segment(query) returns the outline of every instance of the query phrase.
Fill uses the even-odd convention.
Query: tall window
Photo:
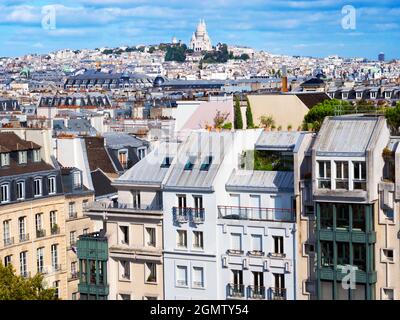
[[[180,248],[187,248],[187,231],[185,230],[177,230],[177,246]]]
[[[56,227],[57,225],[57,216],[56,211],[51,211],[50,214],[50,226],[52,229]]]
[[[252,245],[252,251],[255,252],[261,252],[263,251],[262,246],[262,235],[251,235]]]
[[[203,237],[203,232],[199,231],[193,231],[194,240],[193,243],[193,247],[196,249],[202,249],[204,248]]]
[[[81,188],[82,184],[81,177],[81,173],[79,170],[78,172],[74,172],[73,177],[73,183],[74,189],[78,189]]]
[[[138,148],[137,153],[139,160],[143,159],[146,155],[146,148]]]
[[[232,233],[231,236],[231,250],[235,251],[239,251],[239,253],[242,249],[241,238],[241,234],[236,233]]]
[[[19,236],[20,242],[27,241],[26,226],[26,217],[20,217],[18,220],[19,232]]]
[[[59,270],[58,259],[58,246],[57,244],[53,244],[52,246],[51,244],[51,258],[53,270],[55,271]]]
[[[6,267],[12,263],[12,255],[7,255],[9,256],[5,256],[4,259],[4,266]]]
[[[59,282],[61,281],[54,281],[53,284],[53,288],[55,289],[54,294],[55,297],[58,298],[59,298]]]
[[[340,189],[347,190],[349,186],[348,179],[349,178],[348,171],[348,162],[340,161],[334,163],[336,163],[336,189]]]
[[[11,220],[7,220],[3,221],[3,235],[4,245],[7,246],[12,244],[12,242],[10,234],[10,224]]]
[[[42,194],[42,180],[41,178],[38,178],[34,179],[34,195],[35,197],[43,195]]]
[[[199,288],[203,288],[204,286],[204,269],[201,267],[193,267],[193,286]]]
[[[353,188],[356,190],[366,190],[366,163],[364,162],[355,162],[353,163],[354,171],[354,175]]]
[[[4,184],[0,186],[0,201],[1,203],[5,203],[9,202],[10,199],[9,194],[9,184]]]
[[[55,194],[56,192],[56,177],[49,177],[48,180],[48,191],[49,195]]]
[[[147,239],[146,242],[147,246],[155,247],[156,245],[156,229],[154,228],[146,228],[146,235]]]
[[[16,185],[17,187],[17,200],[23,200],[25,197],[25,182],[23,181],[19,181],[19,183],[18,181]]]
[[[130,263],[129,261],[121,260],[120,264],[121,266],[121,278],[126,280],[130,280]]]
[[[20,253],[20,272],[21,276],[27,277],[25,276],[29,275],[27,273],[27,252],[25,251]]]
[[[318,173],[319,171],[318,180],[318,187],[321,189],[330,189],[331,187],[331,165],[330,161],[318,161]]]
[[[38,248],[37,251],[37,272],[40,273],[44,273],[44,248]]]
[[[177,272],[176,276],[177,282],[177,286],[187,286],[188,284],[187,267],[185,266],[177,266]]]
[[[18,160],[19,164],[26,164],[27,162],[27,151],[19,151],[18,154]]]
[[[277,255],[281,256],[284,255],[284,238],[281,236],[273,236],[274,242],[274,254]]]
[[[69,218],[73,218],[76,217],[76,207],[75,202],[69,202],[68,206]]]
[[[133,197],[133,204],[134,208],[141,208],[141,198],[140,191],[135,191],[132,193]]]
[[[10,157],[9,153],[2,153],[1,156],[1,165],[2,167],[7,166],[11,165],[10,164]]]
[[[76,231],[71,231],[70,234],[70,246],[75,246],[76,244]]]
[[[128,150],[127,150],[123,149],[125,150],[120,150],[118,151],[118,155],[119,161],[123,168],[126,169],[128,165]]]
[[[156,265],[155,263],[147,262],[146,265],[146,281],[149,282],[153,283],[157,282],[157,272]]]
[[[178,207],[181,208],[185,208],[187,207],[186,202],[186,197],[185,195],[181,195],[179,196],[178,197]]]
[[[37,150],[33,150],[33,161],[36,162],[40,162],[41,160],[40,154],[40,150],[36,149]]]

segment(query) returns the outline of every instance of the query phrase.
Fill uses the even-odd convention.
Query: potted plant
[[[260,121],[266,131],[267,131],[274,126],[275,126],[275,121],[272,116],[268,115],[269,116],[262,116],[260,117]]]
[[[280,125],[277,130],[280,131],[282,131],[282,126]]]
[[[385,147],[383,150],[382,155],[384,159],[389,159],[393,158],[393,154],[392,150],[388,149],[390,148]]]
[[[51,233],[53,234],[57,234],[59,232],[59,228],[58,224],[53,224],[51,228]]]
[[[292,126],[290,123],[287,127],[287,130],[290,132],[292,130]]]

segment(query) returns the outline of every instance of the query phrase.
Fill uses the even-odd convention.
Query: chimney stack
[[[281,92],[284,93],[288,92],[288,82],[287,73],[287,69],[286,65],[282,65],[282,79],[281,77],[282,83],[281,87]]]

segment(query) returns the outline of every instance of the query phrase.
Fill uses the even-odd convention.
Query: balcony
[[[43,229],[39,229],[37,230],[36,231],[36,238],[42,238],[46,236],[46,231]]]
[[[266,297],[266,291],[264,286],[249,286],[248,289],[248,295],[249,299],[257,299],[255,300],[261,299],[265,299]]]
[[[194,224],[200,224],[204,223],[205,219],[205,209],[203,208],[192,208],[191,211],[191,218]]]
[[[29,241],[29,234],[20,234],[19,237],[19,241],[20,243]]]
[[[260,221],[266,221],[289,222],[295,222],[295,215],[293,210],[291,209],[266,208],[227,206],[218,206],[219,218],[222,219],[245,220]]]
[[[232,298],[239,299],[245,298],[245,286],[242,284],[228,284],[227,287],[227,294],[228,298]]]
[[[56,235],[60,234],[60,229],[57,225],[53,225],[51,229],[51,235]]]
[[[271,295],[271,299],[274,300],[286,300],[286,289],[284,288],[270,288]]]
[[[54,264],[52,267],[53,272],[57,272],[61,271],[62,267],[61,264]]]
[[[8,237],[10,238],[6,238],[2,241],[4,241],[4,247],[10,246],[14,244],[14,237]]]
[[[229,255],[241,256],[244,255],[244,251],[243,250],[233,249],[228,249],[227,252],[228,256]]]
[[[71,272],[69,276],[69,280],[71,281],[79,279],[79,272],[75,271],[77,272]]]
[[[282,259],[286,258],[286,254],[282,253],[270,252],[268,255],[269,257],[274,258],[278,258]]]
[[[108,211],[106,212],[125,213],[155,213],[159,214],[162,213],[162,205],[160,204],[142,205],[144,204],[138,205],[131,203],[122,203],[120,202],[111,204],[107,203],[95,202],[90,202],[83,207],[86,212],[93,212],[97,211],[101,212]]]
[[[248,256],[255,257],[262,257],[266,254],[262,251],[258,250],[254,250],[252,251],[248,251],[247,254]]]
[[[77,219],[78,215],[78,213],[76,212],[69,212],[68,216],[68,220],[70,220]]]
[[[181,223],[185,223],[189,221],[189,217],[191,214],[191,208],[187,208],[173,207],[173,218],[175,222]]]

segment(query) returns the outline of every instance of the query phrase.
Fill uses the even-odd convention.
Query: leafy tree
[[[387,108],[385,112],[385,116],[388,124],[394,134],[399,134],[400,120],[400,103],[398,102],[396,106],[396,107],[391,108]]]
[[[250,102],[247,96],[247,101],[246,116],[247,128],[250,129],[254,128],[254,125],[252,112]]]
[[[341,112],[346,113],[349,111],[354,111],[354,107],[348,102],[334,99],[332,100],[326,100],[318,104],[309,110],[309,111],[305,116],[303,123],[303,130],[309,130],[311,123],[314,131],[319,131],[322,124],[326,116],[333,116],[336,114],[340,114]]]
[[[202,59],[204,63],[226,63],[229,59],[230,55],[228,51],[228,47],[225,43],[218,47],[220,48],[217,50],[215,50],[208,52],[205,53],[203,59]]]
[[[265,115],[260,117],[260,121],[264,128],[268,129],[274,127],[275,127],[275,121],[271,115]]]
[[[226,112],[224,113],[218,110],[213,120],[214,122],[214,127],[219,129],[222,128],[225,122],[228,118],[229,117],[229,113]]]
[[[148,53],[152,54],[152,52],[153,54],[156,50],[154,46],[151,46],[148,51]]]
[[[52,288],[46,289],[43,285],[43,275],[38,274],[31,278],[26,279],[20,276],[17,276],[11,264],[6,267],[0,262],[0,300],[58,300],[54,295],[56,290]]]
[[[240,98],[237,96],[235,100],[234,113],[234,128],[237,129],[243,129],[243,122],[240,105]]]
[[[173,46],[169,46],[167,49],[165,56],[165,61],[169,61],[184,62],[186,59],[186,52],[187,48],[186,45],[175,45]]]

